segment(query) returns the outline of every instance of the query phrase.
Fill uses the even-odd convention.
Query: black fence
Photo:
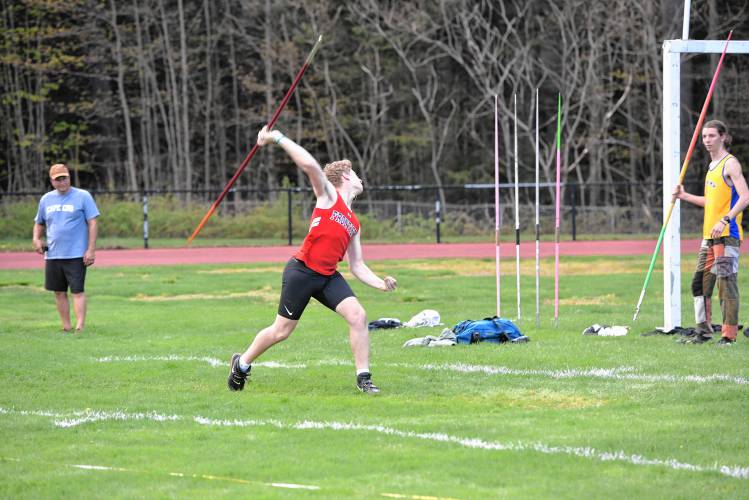
[[[443,186],[427,185],[369,186],[356,202],[356,211],[379,221],[389,221],[393,230],[403,232],[404,228],[418,221],[422,229],[431,221],[435,242],[442,243],[445,235],[472,236],[493,235],[495,228],[495,184],[467,184]],[[627,234],[658,233],[662,223],[662,186],[658,183],[566,183],[561,186],[560,231],[575,241],[580,234]],[[499,221],[501,234],[513,233],[516,223],[521,231],[536,234],[536,197],[538,197],[538,228],[541,234],[555,234],[555,185],[551,183],[520,183],[499,185]],[[229,191],[218,210],[221,216],[230,216],[246,212],[262,204],[285,204],[287,244],[293,245],[295,238],[301,239],[306,231],[306,222],[314,205],[314,196],[310,188],[297,187],[266,189],[237,187]],[[107,196],[142,203],[144,248],[148,248],[149,232],[149,199],[160,196],[177,197],[184,206],[210,205],[222,190],[218,189],[196,190],[159,190],[139,191],[117,190],[91,190],[92,196]],[[682,223],[695,228],[701,227],[702,210],[687,204],[681,204]],[[2,194],[3,204],[21,200],[38,199],[42,192],[12,192]],[[701,186],[686,186],[690,192],[701,192]]]

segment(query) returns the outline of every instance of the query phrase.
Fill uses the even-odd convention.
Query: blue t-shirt
[[[88,226],[87,221],[99,216],[99,211],[91,195],[87,191],[71,187],[64,195],[55,190],[47,193],[41,198],[35,220],[37,224],[46,225],[46,240],[49,248],[45,259],[66,259],[83,257],[88,246]]]

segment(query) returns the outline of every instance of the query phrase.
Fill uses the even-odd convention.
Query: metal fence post
[[[576,207],[577,201],[577,191],[579,187],[577,183],[571,185],[571,215],[572,237],[572,241],[576,241],[576,217],[577,211]]]
[[[439,196],[439,192],[437,192],[437,198],[435,201],[435,213],[436,235],[436,242],[439,244],[441,241],[440,233],[441,217],[441,209]]]
[[[398,231],[401,235],[403,233],[402,218],[402,203],[399,199],[397,202],[396,209],[396,219]]]
[[[287,196],[288,194],[287,202],[287,206],[288,238],[288,245],[291,246],[292,244],[292,229],[293,225],[292,220],[292,188],[287,188]]]
[[[143,196],[143,231],[144,249],[149,249],[148,237],[149,239],[148,228],[148,198],[147,193],[148,192],[144,191]]]

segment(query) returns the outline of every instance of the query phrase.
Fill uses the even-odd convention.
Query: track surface
[[[286,262],[299,246],[272,246],[268,247],[235,247],[111,250],[97,250],[96,257],[96,267],[127,266],[172,265],[272,262]],[[495,247],[493,243],[476,243],[456,244],[447,243],[443,244],[375,244],[362,246],[365,260],[453,258],[495,258]],[[590,241],[560,242],[560,256],[583,256],[652,255],[656,243],[649,240],[618,240],[614,241]],[[0,269],[29,269],[44,268],[42,256],[32,252],[0,252]],[[682,253],[696,253],[701,240],[684,240],[682,244]],[[535,242],[521,243],[521,258],[535,257]],[[515,244],[506,243],[500,247],[502,259],[515,258]],[[554,242],[542,242],[540,246],[541,257],[554,256]]]

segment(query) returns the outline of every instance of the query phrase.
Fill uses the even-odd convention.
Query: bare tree
[[[137,190],[138,186],[135,164],[134,143],[129,105],[125,90],[125,71],[126,67],[124,62],[122,42],[118,25],[117,13],[117,9],[115,0],[109,0],[111,15],[110,25],[114,36],[114,52],[117,65],[117,74],[116,79],[117,83],[118,95],[122,112],[123,122],[125,130],[126,148],[126,170],[128,174],[128,185],[130,190]]]

